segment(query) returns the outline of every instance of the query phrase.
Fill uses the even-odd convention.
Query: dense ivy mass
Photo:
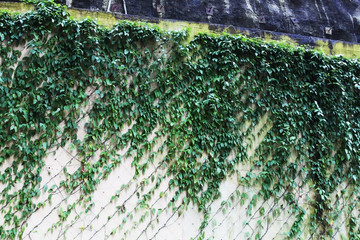
[[[210,210],[208,204],[220,196],[219,185],[228,176],[238,171],[238,163],[248,161],[254,167],[239,180],[246,186],[260,186],[256,197],[266,200],[284,195],[297,217],[287,237],[298,238],[302,233],[305,211],[299,204],[294,192],[299,185],[309,185],[314,193],[310,229],[315,238],[331,238],[338,211],[336,202],[332,201],[332,193],[343,183],[353,188],[350,196],[359,197],[360,161],[360,61],[328,56],[307,49],[270,43],[238,36],[213,36],[202,34],[186,44],[186,32],[163,32],[156,28],[138,23],[120,22],[112,29],[101,27],[91,20],[77,21],[70,18],[66,9],[51,2],[35,2],[36,10],[20,15],[0,12],[0,137],[1,191],[0,206],[5,223],[0,226],[1,239],[22,237],[28,218],[44,204],[34,204],[36,197],[46,193],[50,200],[53,189],[40,188],[45,156],[58,147],[70,144],[77,150],[82,166],[74,173],[65,172],[67,177],[60,185],[69,192],[81,190],[80,202],[91,208],[91,195],[99,183],[121,164],[120,149],[128,148],[126,156],[134,156],[132,166],[136,169],[134,179],[138,178],[149,166],[163,149],[167,149],[166,157],[161,159],[171,179],[168,187],[178,190],[173,200],[185,192],[184,205],[194,202],[205,215],[200,232],[206,226]],[[248,152],[252,142],[254,129],[265,116],[268,120],[259,132],[265,132],[265,138],[256,149],[254,156],[249,157]],[[347,225],[349,239],[360,239],[359,220],[355,213],[358,208],[355,200],[349,214],[354,211]],[[91,105],[84,140],[77,137],[78,123],[84,114],[82,109]],[[59,215],[59,225],[70,214],[72,206]],[[152,148],[159,137],[167,137],[159,150]],[[96,162],[88,160],[98,151],[102,152]],[[152,192],[156,190],[163,178],[156,178]],[[142,199],[143,205],[151,196],[151,192]],[[154,131],[156,136],[152,139],[147,138]],[[150,152],[149,157],[145,160],[141,157]],[[130,126],[128,131],[121,130],[126,126]],[[95,96],[92,102],[89,96]]]

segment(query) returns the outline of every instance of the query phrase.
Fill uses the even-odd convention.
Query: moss
[[[24,13],[33,9],[34,9],[34,6],[32,5],[22,3],[8,2],[0,2],[0,9],[5,10],[7,10],[11,12]]]
[[[360,45],[358,44],[351,44],[340,42],[337,43],[333,45],[332,54],[334,55],[338,55],[340,54],[346,57],[351,58],[359,58],[360,56]]]
[[[194,36],[200,33],[214,33],[215,31],[209,29],[209,25],[204,23],[193,23],[182,21],[181,21],[162,20],[157,24],[161,29],[170,31],[173,30],[179,30],[188,29],[189,33],[189,38],[190,40],[194,38]]]
[[[96,20],[98,23],[99,24],[110,28],[115,25],[117,21],[114,15],[110,13],[102,12],[89,11],[85,10],[74,9],[70,9],[68,10],[72,17],[78,20],[89,18]]]

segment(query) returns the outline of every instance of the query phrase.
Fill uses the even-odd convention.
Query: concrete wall
[[[69,143],[62,147],[50,149],[44,161],[45,165],[42,170],[41,194],[37,201],[43,206],[36,210],[26,222],[26,227],[22,239],[162,239],[196,239],[200,237],[199,228],[204,216],[193,205],[183,208],[180,198],[169,205],[170,200],[175,196],[176,189],[169,188],[170,177],[166,174],[166,168],[162,161],[167,151],[158,149],[166,139],[166,135],[157,139],[154,149],[157,153],[155,160],[144,174],[134,179],[134,169],[131,165],[134,156],[126,157],[127,147],[118,153],[123,157],[121,162],[107,178],[99,183],[91,198],[94,205],[88,209],[79,203],[86,202],[80,191],[67,192],[61,185],[63,181],[68,181],[66,172],[71,174],[82,167],[76,152]],[[249,162],[243,163],[236,166],[235,173],[227,178],[220,187],[221,197],[207,206],[209,213],[209,222],[204,228],[204,239],[285,239],[289,232],[292,225],[296,219],[296,214],[285,200],[285,192],[280,193],[277,197],[264,201],[256,197],[260,189],[256,184],[252,187],[244,187],[239,180],[247,175],[256,175],[259,171],[252,165],[257,158],[255,150],[271,127],[268,116],[264,115],[260,123],[255,126],[244,145],[251,144],[252,148],[248,152]],[[347,239],[348,225],[351,214],[358,214],[353,208],[357,203],[356,194],[345,185],[340,185],[331,200],[334,204],[335,220],[330,223],[335,231],[331,235],[331,239]],[[302,183],[305,176],[299,175],[296,181],[295,192],[300,205],[306,212],[301,239],[313,239],[314,229],[310,229],[311,223],[310,214],[314,203],[312,185]],[[78,138],[83,139],[86,134],[85,125],[88,120],[88,114],[95,100],[99,97],[93,89],[88,89],[89,104],[83,108],[83,113],[78,122]],[[117,20],[114,16],[101,13],[71,10],[72,15],[79,19],[88,16],[96,18],[101,22],[110,26]],[[192,24],[180,22],[162,21],[157,24],[168,29],[176,29],[185,25],[194,27],[196,31],[205,30],[209,31],[209,25]],[[10,206],[1,205],[0,224],[3,224],[5,214]],[[153,139],[157,132],[161,132],[161,125],[152,132],[147,139]],[[0,167],[0,173],[12,164],[10,159]],[[152,197],[144,206],[141,201],[151,191]],[[70,208],[71,212],[63,223],[59,221]],[[17,46],[22,52],[22,57],[26,56],[28,50],[21,46]],[[6,8],[21,6],[18,10],[27,9],[24,5],[10,5]],[[99,159],[99,152],[91,160],[94,165]],[[131,124],[123,128],[123,134],[132,128]],[[159,179],[163,179],[158,187],[154,189],[154,185]],[[251,124],[249,121],[241,131],[246,131]],[[359,54],[350,49],[346,54]],[[146,161],[149,155],[144,154],[142,161]],[[110,143],[105,141],[103,146],[110,147]],[[289,162],[294,161],[296,156],[291,156]],[[0,191],[6,186],[0,185]],[[232,154],[229,158],[236,157]],[[45,191],[52,188],[51,192]]]
[[[156,17],[188,21],[203,22],[213,24],[220,24],[259,29],[278,32],[289,33],[312,37],[318,37],[336,40],[355,42],[360,42],[360,0],[332,0],[328,1],[318,0],[304,0],[300,2],[292,0],[258,0],[254,1],[244,0],[186,0],[182,1],[172,0],[149,0],[145,1],[129,0],[111,0],[110,4],[108,0],[67,0],[68,6],[80,8],[103,10],[105,11],[109,10],[120,13],[125,14],[137,15],[145,17]]]
[[[351,42],[341,41],[318,37],[309,37],[297,34],[282,33],[258,29],[254,29],[232,26],[234,25],[228,25],[204,23],[200,23],[184,21],[153,18],[149,18],[140,16],[133,16],[116,13],[108,13],[100,11],[93,11],[70,8],[69,11],[72,17],[79,20],[87,18],[91,18],[95,20],[100,24],[107,27],[111,27],[118,21],[124,20],[137,21],[141,21],[151,23],[157,25],[162,29],[167,30],[179,30],[188,29],[190,34],[190,41],[197,33],[220,33],[239,34],[251,37],[261,38],[267,41],[272,41],[283,42],[292,45],[302,45],[316,49],[329,55],[342,55],[351,58],[360,58],[360,44]],[[6,2],[0,2],[0,9],[8,10],[23,13],[32,9],[32,6],[20,3]]]
[[[68,181],[65,172],[72,174],[82,166],[75,152],[68,143],[65,147],[51,149],[44,160],[45,165],[42,170],[41,196],[36,201],[44,206],[36,210],[26,222],[26,228],[22,238],[26,240],[37,239],[145,239],[156,239],[160,240],[171,239],[182,240],[197,239],[202,236],[206,239],[240,240],[245,239],[285,239],[296,218],[296,213],[285,199],[285,192],[281,192],[277,197],[264,201],[255,196],[259,193],[260,187],[244,187],[239,179],[249,174],[257,175],[258,170],[253,168],[253,163],[258,159],[254,154],[256,148],[265,136],[267,131],[260,131],[265,125],[267,130],[271,129],[271,123],[267,122],[269,116],[265,115],[249,137],[245,145],[251,143],[252,147],[248,152],[250,161],[236,166],[235,173],[227,178],[220,187],[221,197],[207,206],[210,213],[208,223],[204,229],[204,237],[200,234],[199,229],[204,217],[193,204],[184,208],[180,199],[169,206],[170,201],[175,195],[175,189],[170,189],[168,183],[170,178],[166,173],[167,169],[163,164],[162,160],[168,150],[158,150],[167,137],[162,137],[157,140],[153,150],[159,152],[154,162],[143,175],[134,180],[134,169],[131,165],[134,156],[125,157],[128,149],[124,149],[118,153],[124,158],[118,167],[111,173],[107,179],[100,182],[90,199],[94,204],[88,211],[80,202],[85,202],[80,193],[79,189],[73,192],[67,192],[61,185],[61,181]],[[338,190],[334,192],[333,202],[335,207],[336,221],[332,222],[334,231],[331,235],[331,239],[348,239],[348,229],[347,225],[357,201],[356,195],[345,185],[338,186]],[[306,212],[305,219],[302,229],[301,239],[313,239],[314,230],[310,229],[312,207],[314,203],[312,186],[302,182],[304,176],[299,175],[296,181],[295,191],[300,205]],[[90,103],[84,110],[84,114],[78,122],[78,138],[83,140],[85,133],[84,127],[88,119],[87,114],[92,107]],[[153,189],[158,179],[162,179],[160,186],[151,193],[152,198],[143,206],[140,201]],[[66,221],[60,222],[61,215],[74,206]],[[0,220],[1,224],[8,206],[1,206],[3,211]],[[92,101],[96,100],[95,93],[89,89],[89,96]],[[152,138],[162,129],[160,125],[148,138]],[[12,163],[9,161],[0,168],[1,173]],[[91,159],[93,165],[99,160],[99,153]],[[124,128],[124,133],[130,129],[131,125]],[[145,154],[142,161],[146,161],[149,155]],[[110,146],[109,142],[104,142],[104,146]],[[289,161],[293,161],[296,156],[292,156]],[[45,188],[53,190],[50,194]],[[243,130],[250,126],[249,122]]]

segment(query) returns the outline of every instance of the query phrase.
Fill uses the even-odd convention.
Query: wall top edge
[[[254,38],[259,38],[265,41],[272,41],[281,42],[297,46],[304,46],[308,48],[312,48],[328,55],[341,55],[348,58],[360,58],[360,44],[356,43],[319,38],[318,37],[306,36],[295,34],[276,32],[258,29],[245,28],[241,27],[236,27],[232,25],[212,24],[207,23],[186,21],[148,17],[144,17],[135,15],[127,15],[123,14],[72,8],[68,8],[69,13],[74,19],[79,20],[90,18],[95,20],[101,25],[111,28],[113,26],[119,21],[123,20],[147,22],[155,25],[159,27],[163,30],[170,31],[188,29],[190,35],[189,40],[193,39],[194,36],[200,33],[212,33],[219,34],[223,33],[232,34],[239,34]],[[5,10],[16,13],[24,13],[35,9],[32,5],[16,2],[0,2],[0,10]]]

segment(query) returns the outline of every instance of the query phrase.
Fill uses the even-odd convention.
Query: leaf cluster
[[[328,214],[334,210],[331,204],[331,195],[345,182],[358,189],[360,176],[360,66],[358,61],[337,57],[330,57],[304,48],[286,46],[238,36],[201,34],[184,46],[187,32],[163,32],[155,27],[140,23],[120,22],[112,29],[103,28],[91,19],[77,21],[70,18],[65,8],[48,1],[35,1],[36,10],[20,15],[13,15],[2,11],[0,16],[0,163],[4,168],[0,175],[2,185],[0,205],[5,221],[0,230],[0,238],[21,238],[28,218],[44,204],[34,204],[41,193],[41,175],[46,164],[44,159],[51,149],[57,149],[71,144],[76,148],[81,166],[73,174],[64,169],[66,179],[58,186],[71,193],[77,189],[81,190],[80,202],[89,202],[98,184],[120,165],[123,157],[133,156],[132,166],[135,170],[135,180],[149,168],[160,152],[166,150],[166,156],[161,160],[170,178],[169,187],[177,189],[173,202],[184,192],[183,204],[195,203],[208,219],[209,204],[220,196],[219,187],[226,178],[235,173],[239,163],[249,162],[253,169],[239,180],[247,186],[261,186],[258,195],[265,201],[285,193],[284,198],[297,214],[288,238],[296,238],[302,233],[305,212],[295,196],[299,184],[310,184],[315,192],[313,211],[316,233],[327,234],[332,227]],[[78,135],[79,121],[87,115],[86,136],[82,140]],[[252,156],[248,153],[258,137],[254,135],[265,135]],[[66,221],[74,206],[59,214],[59,223]],[[151,194],[146,196],[143,206],[164,179],[159,176]],[[351,236],[356,236],[356,222],[352,220],[349,229]],[[159,149],[154,148],[161,136],[167,138]],[[257,132],[256,128],[264,121],[265,116],[267,123]],[[123,148],[129,148],[125,156],[118,154]],[[258,201],[251,201],[249,207],[254,207]],[[96,162],[91,160],[99,152]],[[88,113],[82,110],[90,106]],[[155,132],[154,139],[148,137]],[[255,168],[259,174],[252,173]]]

